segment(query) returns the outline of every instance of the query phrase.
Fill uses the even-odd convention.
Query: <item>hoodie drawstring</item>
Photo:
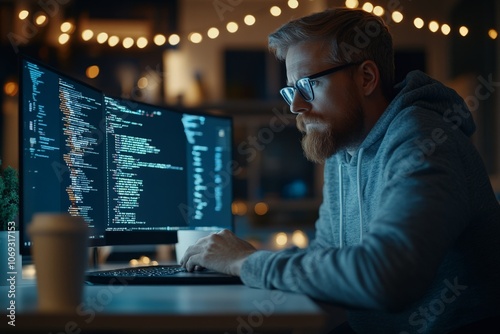
[[[363,199],[361,185],[361,165],[363,154],[363,148],[360,149],[358,153],[357,170],[357,193],[358,199],[359,221],[359,231],[360,235],[359,240],[361,244],[363,237]],[[339,224],[339,245],[341,249],[344,245],[344,229],[343,210],[344,206],[343,195],[343,171],[342,164],[339,164]]]
[[[357,168],[357,187],[358,197],[359,219],[360,242],[361,243],[363,236],[363,213],[362,209],[363,205],[363,199],[361,187],[361,165],[364,148],[360,148],[358,155]]]
[[[341,249],[343,246],[343,175],[342,164],[339,164],[339,209],[340,207],[339,214],[340,221],[339,232],[339,243]]]

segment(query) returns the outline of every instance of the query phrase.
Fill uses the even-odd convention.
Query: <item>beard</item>
[[[361,106],[353,103],[356,107],[346,112],[342,111],[339,117],[334,119],[326,118],[321,115],[311,113],[309,114],[299,114],[296,119],[297,123],[297,128],[302,132],[303,136],[301,142],[305,157],[309,160],[316,163],[324,163],[326,159],[343,149],[354,148],[361,143],[364,126],[363,119],[363,111]],[[310,130],[306,129],[306,124],[312,122],[321,126],[313,126]]]

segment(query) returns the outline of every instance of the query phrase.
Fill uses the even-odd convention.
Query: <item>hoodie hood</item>
[[[454,90],[433,79],[420,71],[413,71],[408,74],[404,80],[395,86],[395,97],[362,143],[360,148],[367,148],[380,139],[385,133],[389,125],[397,115],[409,108],[424,109],[439,114],[445,122],[454,124],[454,127],[458,127],[468,138],[475,132],[476,127],[469,110],[462,97]]]

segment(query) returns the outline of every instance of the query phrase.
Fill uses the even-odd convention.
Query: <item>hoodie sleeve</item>
[[[369,231],[364,236],[362,244],[340,248],[332,246],[327,247],[323,240],[320,246],[303,250],[294,248],[280,252],[259,251],[250,256],[243,264],[241,278],[246,285],[262,288],[275,288],[303,293],[315,298],[351,307],[387,310],[398,310],[421,297],[432,281],[443,258],[465,227],[470,218],[464,168],[461,156],[472,151],[470,141],[461,133],[440,134],[440,138],[447,138],[436,146],[424,141],[436,136],[435,122],[422,127],[426,130],[415,132],[407,128],[407,120],[399,125],[397,121],[390,125],[396,134],[384,148],[384,171],[375,194],[365,194],[376,208],[369,222]],[[331,223],[321,216],[317,226],[326,233]],[[427,152],[416,143],[429,144]]]

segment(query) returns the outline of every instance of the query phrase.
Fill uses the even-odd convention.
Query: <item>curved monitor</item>
[[[83,217],[91,229],[90,242],[91,246],[139,244],[168,244],[177,242],[176,230],[210,227],[234,229],[231,210],[232,196],[232,122],[230,118],[150,105],[129,100],[112,97],[30,58],[21,57],[20,124],[20,214],[21,254],[26,255],[30,253],[31,242],[26,230],[35,212],[65,212]]]

